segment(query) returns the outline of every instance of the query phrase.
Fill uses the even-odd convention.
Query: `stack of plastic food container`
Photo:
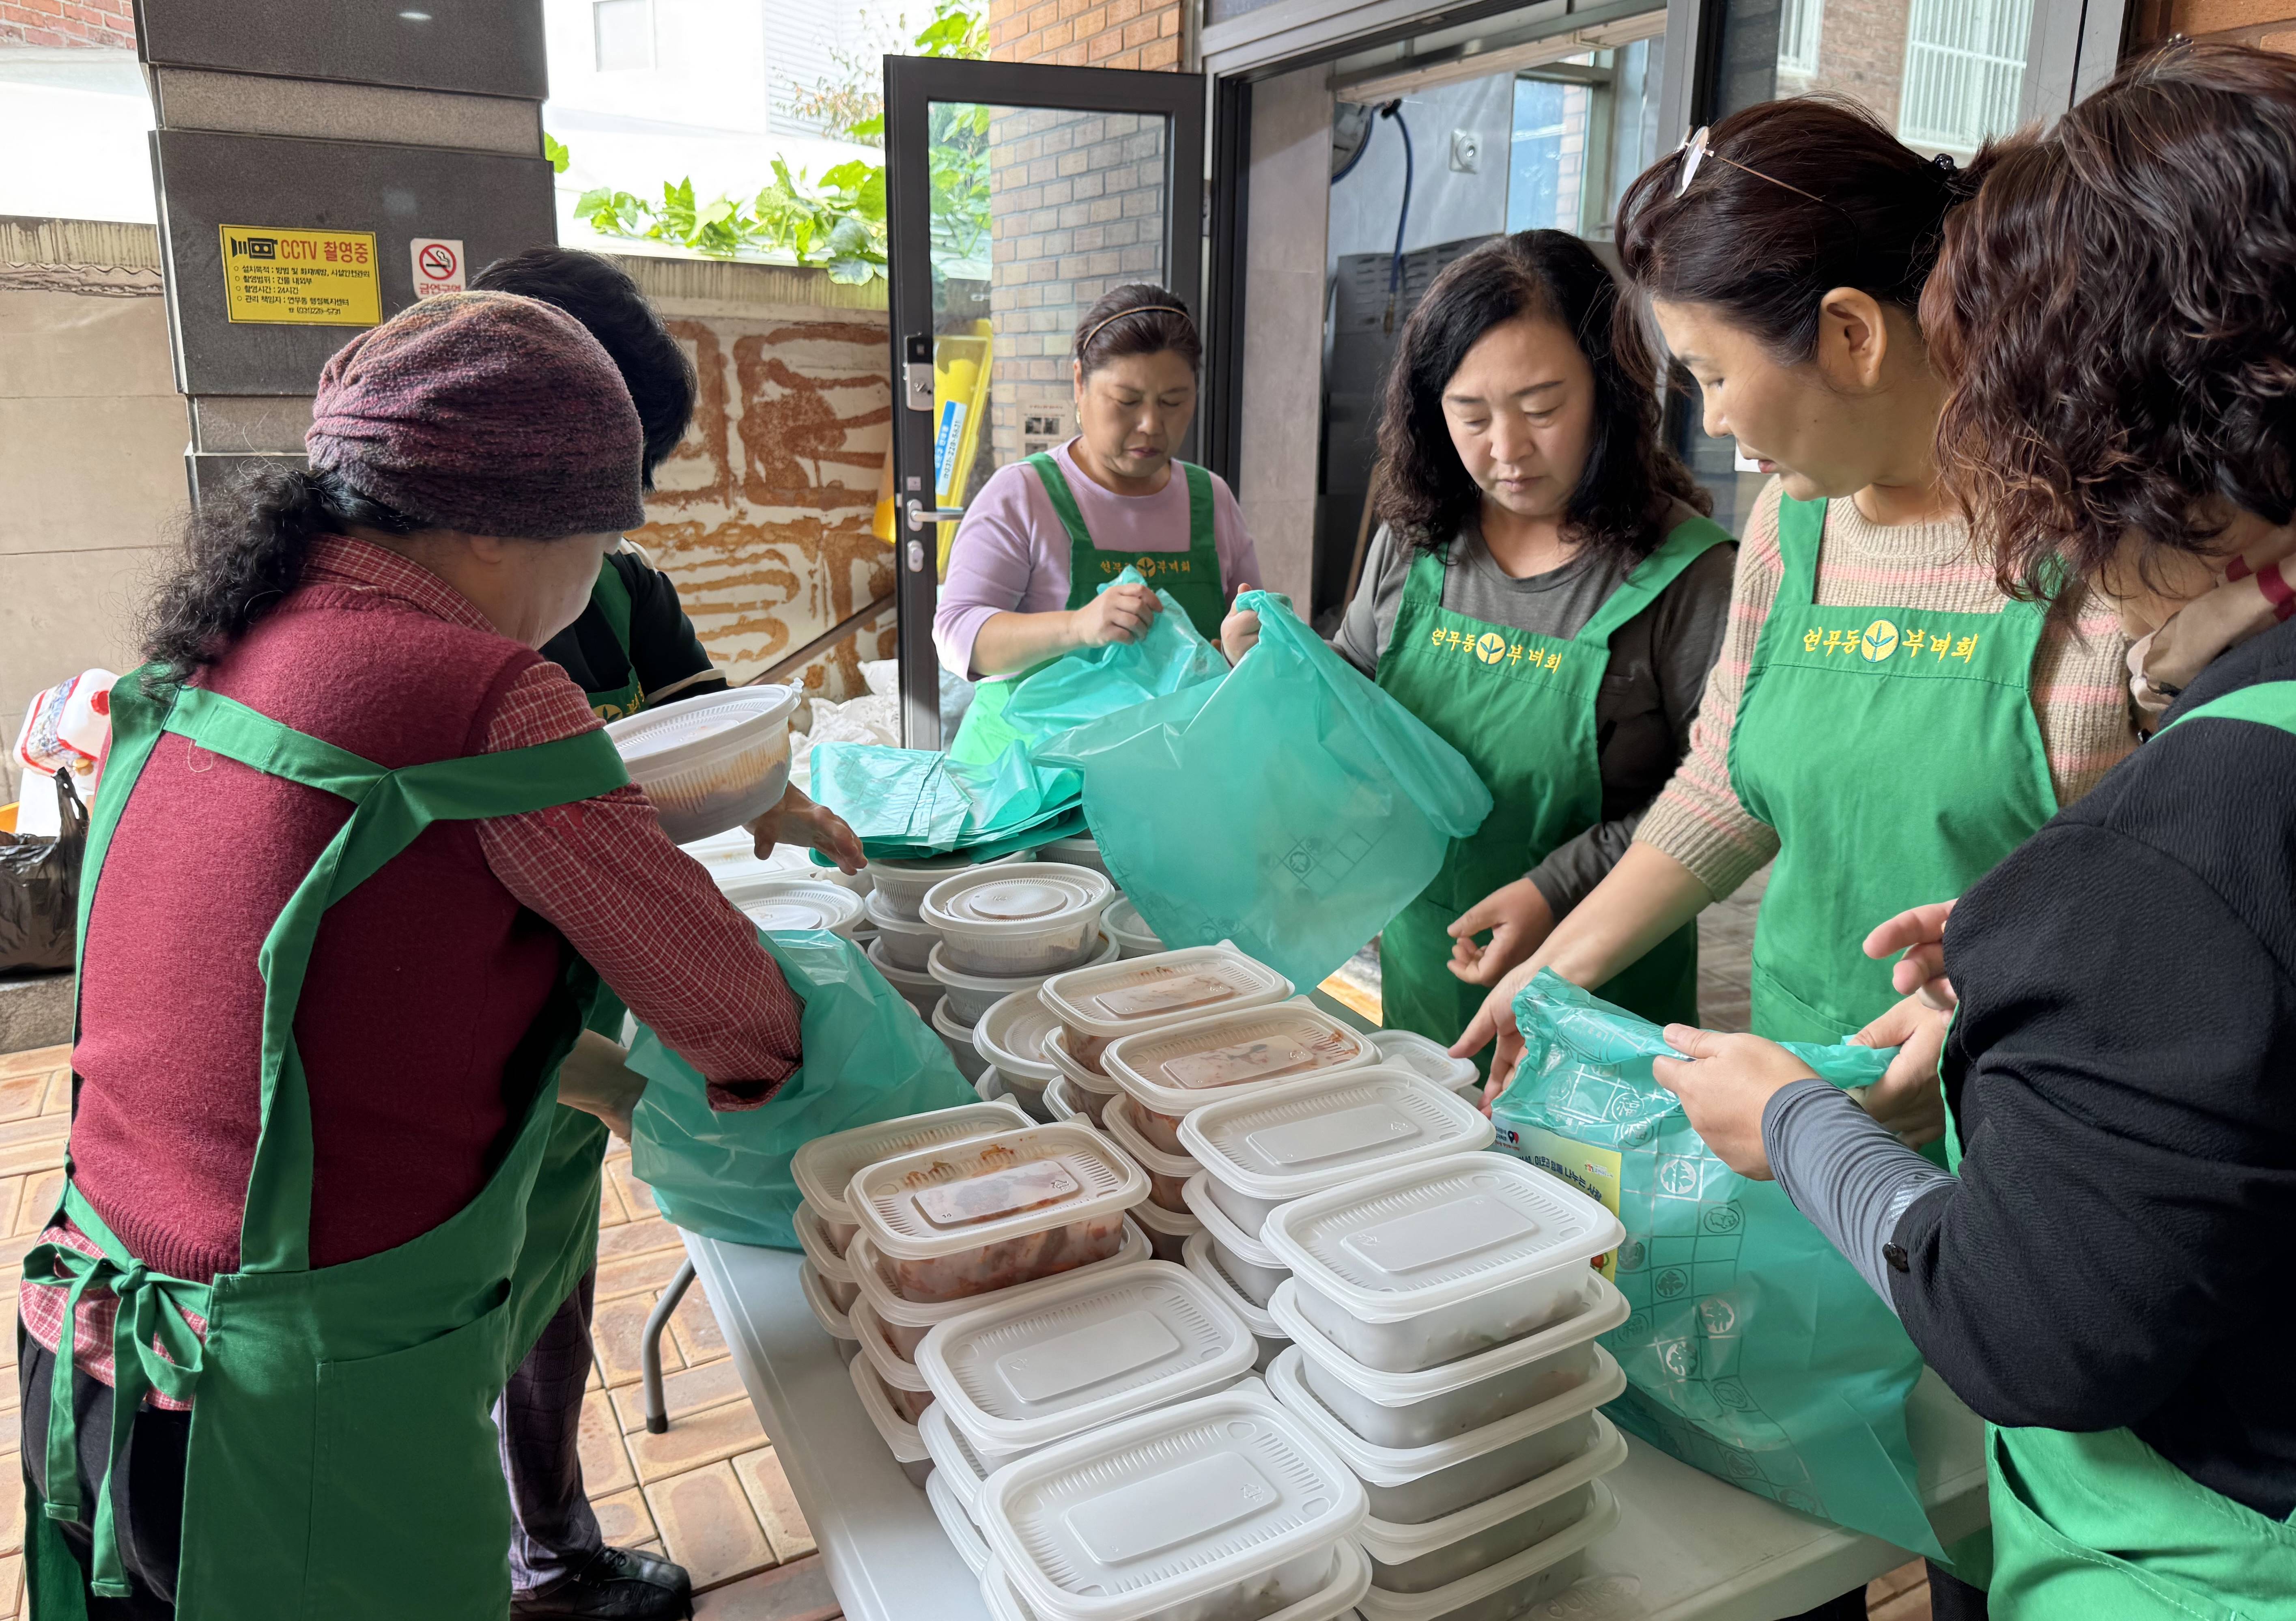
[[[732,830],[770,809],[781,799],[790,777],[789,720],[802,695],[798,688],[757,684],[684,699],[612,722],[605,728],[634,783],[644,790],[667,835],[676,843],[693,842]]]
[[[979,1486],[978,1519],[992,1558],[981,1579],[984,1600],[998,1621],[1338,1621],[1366,1593],[1368,1564],[1353,1537],[1366,1510],[1364,1490],[1334,1454],[1251,1379],[1224,1391],[1147,1412],[1052,1445],[999,1468]]]
[[[1057,1118],[1043,1098],[1047,1086],[1059,1078],[1059,1070],[1045,1054],[1045,1043],[1060,1026],[1034,987],[1007,995],[988,1009],[972,1027],[971,1039],[980,1061],[996,1068],[1011,1096],[1033,1116],[1041,1119]]]
[[[1414,1031],[1381,1029],[1370,1032],[1370,1038],[1379,1052],[1382,1064],[1406,1069],[1479,1104],[1484,1079],[1472,1060],[1454,1058],[1443,1045]]]
[[[1370,1065],[1377,1053],[1367,1037],[1324,1013],[1303,998],[1271,1006],[1220,1012],[1163,1028],[1128,1036],[1110,1044],[1103,1055],[1106,1074],[1130,1097],[1132,1120],[1147,1141],[1168,1154],[1185,1154],[1179,1130],[1185,1117],[1219,1098],[1310,1076],[1324,1076]]]
[[[1119,893],[1111,901],[1103,917],[1103,928],[1117,944],[1123,958],[1128,959],[1160,954],[1166,949],[1162,942],[1146,924],[1129,898]]]
[[[775,872],[735,879],[723,885],[720,891],[759,929],[771,932],[824,930],[851,940],[865,919],[865,899],[846,888],[795,872]]]
[[[1225,942],[1219,946],[1192,947],[1060,974],[1046,981],[1037,994],[1062,1027],[1049,1038],[1043,1051],[1069,1082],[1070,1100],[1099,1124],[1108,1101],[1120,1091],[1104,1066],[1104,1052],[1116,1040],[1220,1013],[1269,1006],[1292,995],[1291,981]]]
[[[1038,861],[1084,866],[1106,875],[1107,870],[1095,838],[1088,832],[1054,840],[1038,848],[1036,854]]]
[[[1578,1579],[1585,1550],[1615,1522],[1616,1506],[1598,1478],[1624,1459],[1623,1443],[1596,1409],[1624,1390],[1624,1375],[1595,1338],[1624,1320],[1624,1298],[1588,1265],[1623,1236],[1615,1216],[1553,1177],[1507,1157],[1477,1151],[1405,1163],[1273,1208],[1262,1229],[1267,1247],[1292,1274],[1270,1299],[1270,1315],[1295,1343],[1270,1365],[1267,1382],[1279,1401],[1348,1464],[1369,1492],[1369,1517],[1357,1535],[1373,1561],[1372,1588],[1361,1605],[1366,1621],[1420,1621],[1516,1615]]]
[[[1189,1155],[1169,1153],[1147,1140],[1134,1119],[1137,1105],[1129,1096],[1118,1096],[1106,1103],[1101,1126],[1118,1147],[1147,1174],[1151,1185],[1150,1199],[1134,1214],[1148,1232],[1158,1259],[1183,1263],[1185,1242],[1201,1230],[1201,1222],[1188,1208],[1184,1191],[1186,1183],[1201,1167]]]
[[[933,1024],[970,1079],[993,1060],[979,1053],[971,1038],[980,1014],[1015,992],[1034,989],[1055,974],[1095,962],[1114,962],[1117,949],[1100,931],[1099,916],[1113,889],[1103,873],[1090,869],[1046,863],[976,868],[943,879],[928,892],[921,905],[921,921],[939,936],[926,959],[929,977],[945,991],[931,1015]]]
[[[887,980],[928,1019],[944,991],[930,971],[931,954],[939,939],[939,932],[922,915],[923,901],[933,887],[947,878],[973,871],[975,864],[968,857],[958,856],[923,861],[869,862],[865,871],[872,884],[865,904],[865,923],[875,933],[869,949],[872,961]]]

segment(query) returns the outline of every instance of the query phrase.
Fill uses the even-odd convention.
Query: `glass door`
[[[891,56],[885,59],[890,301],[893,367],[894,530],[903,741],[911,749],[941,746],[940,683],[931,624],[963,506],[996,468],[1063,442],[1075,430],[1068,348],[1079,318],[1108,289],[1130,282],[1159,282],[1201,313],[1204,89],[1197,75]]]

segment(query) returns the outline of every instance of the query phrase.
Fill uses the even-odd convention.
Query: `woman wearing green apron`
[[[481,291],[429,299],[347,345],[319,381],[307,471],[265,469],[201,503],[181,568],[154,601],[147,667],[115,689],[114,785],[96,808],[82,902],[74,1118],[65,1195],[26,1261],[19,1358],[33,1615],[500,1617],[511,1608],[509,1511],[491,1407],[530,1335],[523,1323],[563,1248],[537,1196],[562,1103],[619,1119],[634,1101],[614,1067],[564,1065],[600,972],[709,1076],[727,1108],[758,1107],[797,1068],[800,1007],[751,929],[668,840],[565,673],[534,651],[579,613],[606,550],[641,517],[638,419],[606,353],[573,320],[531,299]]]
[[[2138,640],[2128,662],[2140,707],[2163,723],[2151,741],[1957,900],[1941,941],[1923,940],[1903,979],[1959,1002],[1950,1019],[1912,995],[1866,1032],[1910,1077],[1939,1074],[1952,1109],[1957,1175],[1915,1156],[1781,1050],[1753,1037],[1669,1032],[1693,1061],[1660,1065],[1702,1136],[1740,1171],[1776,1180],[1898,1314],[1927,1361],[1988,1424],[1995,1615],[2027,1621],[2287,1621],[2296,1615],[2296,1390],[2285,1373],[2296,1310],[2287,1282],[2296,1235],[2296,427],[2284,380],[2296,364],[2286,307],[2296,282],[2296,65],[2276,53],[2177,43],[2136,61],[2048,131],[1996,153],[1977,201],[1950,225],[1924,315],[1956,393],[1939,438],[1983,552],[2013,579],[2064,572],[2103,587]],[[1939,907],[1892,923],[1892,942],[1934,933]]]
[[[1726,533],[1696,510],[1703,497],[1677,460],[1659,447],[1654,359],[1634,323],[1619,322],[1617,284],[1589,248],[1568,233],[1534,230],[1488,243],[1445,268],[1414,311],[1400,337],[1382,414],[1381,528],[1334,647],[1469,759],[1492,791],[1496,808],[1474,837],[1454,843],[1435,880],[1381,933],[1382,1020],[1447,1044],[1459,1037],[1491,983],[1529,954],[1606,874],[1680,757],[1725,626],[1734,550]],[[1695,929],[1685,928],[1604,987],[1605,995],[1660,1019],[1695,1017],[1697,973]],[[1236,659],[1258,639],[1257,617],[1244,612],[1226,626],[1226,651]]]
[[[998,469],[971,500],[953,543],[933,627],[944,667],[979,685],[949,753],[972,762],[993,759],[1019,735],[1002,720],[1012,680],[1070,651],[1137,640],[1161,610],[1158,592],[1170,595],[1205,639],[1217,642],[1227,601],[1258,579],[1258,562],[1234,495],[1215,473],[1174,458],[1195,411],[1201,342],[1185,305],[1163,288],[1140,282],[1113,288],[1088,310],[1071,340],[1071,375],[1078,434],[1065,444]],[[1139,569],[1147,585],[1111,585],[1128,566]]]

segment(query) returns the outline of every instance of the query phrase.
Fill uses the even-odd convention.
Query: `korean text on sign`
[[[381,319],[378,262],[373,233],[226,225],[218,227],[228,319],[233,323],[372,326]]]

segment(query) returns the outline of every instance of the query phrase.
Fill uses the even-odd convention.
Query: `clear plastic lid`
[[[1119,892],[1113,896],[1103,915],[1103,929],[1122,946],[1153,953],[1162,950],[1161,942],[1142,918],[1135,903],[1128,896]]]
[[[821,1328],[832,1339],[850,1342],[857,1341],[858,1337],[854,1330],[848,1314],[839,1311],[830,1298],[818,1273],[808,1262],[800,1266],[800,1277],[801,1296]]]
[[[873,1123],[812,1140],[796,1150],[791,1159],[791,1177],[802,1198],[823,1220],[849,1224],[857,1219],[847,1204],[847,1191],[855,1174],[870,1164],[934,1146],[1007,1131],[1029,1122],[1016,1103],[1004,1102],[971,1104]]]
[[[931,1330],[916,1352],[916,1369],[963,1430],[985,1445],[1009,1451],[1038,1446],[1148,1408],[1213,1390],[1250,1371],[1257,1350],[1246,1327],[1201,1281],[1179,1266],[1154,1260],[1109,1274],[1042,1285],[1025,1297],[954,1317]]]
[[[921,1339],[922,1331],[950,1317],[983,1306],[988,1296],[975,1296],[936,1302],[909,1301],[896,1292],[865,1233],[856,1238],[848,1257],[861,1297],[867,1299],[881,1321],[915,1332]],[[1019,1284],[996,1297],[1043,1286],[1054,1281],[1104,1273],[1122,1266],[1142,1264],[1152,1258],[1151,1240],[1135,1220],[1128,1216],[1119,1248],[1114,1256],[1041,1279]]]
[[[1185,1179],[1195,1175],[1202,1167],[1193,1158],[1168,1153],[1146,1140],[1133,1117],[1134,1100],[1121,1095],[1110,1101],[1103,1117],[1103,1128],[1119,1147],[1151,1175]]]
[[[1371,1032],[1370,1038],[1381,1054],[1381,1063],[1401,1068],[1455,1092],[1472,1086],[1480,1093],[1482,1079],[1472,1060],[1452,1057],[1445,1046],[1417,1032],[1401,1029],[1382,1029]]]
[[[1473,1574],[1423,1592],[1406,1593],[1369,1587],[1358,1598],[1358,1613],[1364,1621],[1440,1621],[1457,1614],[1482,1614],[1481,1601],[1503,1594],[1607,1536],[1618,1526],[1621,1509],[1606,1483],[1596,1481],[1593,1489],[1594,1503],[1586,1515],[1548,1539]]]
[[[990,1560],[987,1545],[971,1519],[959,1492],[946,1479],[938,1465],[926,1481],[926,1494],[939,1523],[969,1570],[977,1577],[982,1574]]]
[[[1209,1093],[1369,1065],[1377,1054],[1367,1039],[1302,1000],[1225,1013],[1123,1037],[1109,1044],[1103,1060],[1109,1075],[1146,1108],[1170,1116],[1182,1116],[1210,1102]]]
[[[1282,1269],[1288,1265],[1266,1245],[1259,1234],[1245,1232],[1215,1200],[1209,1191],[1209,1172],[1200,1171],[1183,1186],[1182,1196],[1190,1211],[1197,1216],[1208,1235],[1244,1262],[1269,1269]]]
[[[927,1461],[929,1458],[915,1426],[904,1420],[894,1407],[892,1396],[867,1355],[855,1355],[849,1365],[849,1374],[865,1412],[897,1461],[905,1464]]]
[[[792,1226],[803,1256],[819,1275],[829,1281],[850,1285],[856,1281],[849,1261],[832,1248],[822,1229],[820,1214],[811,1205],[801,1199],[792,1217]]]
[[[1013,993],[989,1008],[974,1027],[973,1044],[981,1056],[1003,1071],[1045,1084],[1055,1079],[1061,1071],[1045,1052],[1045,1042],[1061,1027],[1058,1019],[1045,1004],[1036,988]]]
[[[1488,1147],[1494,1139],[1492,1122],[1453,1093],[1401,1069],[1375,1065],[1339,1075],[1313,1077],[1210,1102],[1188,1114],[1178,1130],[1182,1142],[1204,1168],[1228,1186],[1254,1199],[1289,1200],[1391,1167]]]
[[[848,1202],[878,1251],[897,1259],[921,1260],[955,1255],[1046,1229],[1128,1209],[1145,1199],[1150,1188],[1144,1173],[1098,1134],[1077,1126],[1057,1123],[939,1145],[865,1167],[852,1178]]]
[[[1368,1322],[1391,1322],[1436,1309],[1557,1268],[1585,1264],[1620,1242],[1625,1232],[1615,1216],[1559,1180],[1513,1158],[1476,1151],[1402,1167],[1281,1205],[1267,1219],[1261,1236],[1276,1258],[1357,1318]]]
[[[936,1478],[945,1478],[970,1516],[976,1514],[980,1487],[994,1469],[952,1423],[947,1410],[938,1399],[917,1421],[920,1437],[934,1464]]]
[[[1145,1621],[1194,1599],[1227,1589],[1341,1541],[1365,1518],[1368,1504],[1363,1487],[1332,1453],[1249,1379],[1225,1392],[1161,1408],[1054,1444],[1004,1467],[983,1485],[980,1503],[981,1527],[1000,1565],[1031,1609],[1050,1621]]]
[[[1383,1405],[1397,1406],[1429,1400],[1556,1354],[1617,1328],[1631,1314],[1628,1301],[1617,1287],[1589,1269],[1584,1306],[1556,1323],[1464,1357],[1406,1373],[1367,1367],[1332,1342],[1298,1310],[1294,1283],[1287,1281],[1276,1289],[1267,1308],[1280,1334],[1300,1346],[1303,1355],[1368,1399]]]
[[[770,932],[812,929],[848,933],[865,916],[863,897],[836,885],[795,874],[773,873],[742,880],[724,886],[722,893],[757,926]]]
[[[1106,1040],[1220,1012],[1270,1005],[1292,995],[1292,982],[1226,943],[1216,946],[1191,947],[1074,970],[1048,979],[1039,991],[1047,1007],[1067,1026]]]
[[[1321,1586],[1306,1597],[1271,1611],[1263,1611],[1258,1604],[1248,1604],[1253,1621],[1354,1621],[1355,1609],[1369,1592],[1372,1572],[1367,1556],[1355,1542],[1344,1539],[1332,1548],[1328,1573]],[[1035,1612],[1026,1605],[992,1554],[980,1576],[982,1600],[991,1621],[1039,1621]],[[1208,1612],[1216,1618],[1222,1611],[1214,1600]],[[1193,1615],[1198,1607],[1192,1606],[1185,1613]]]
[[[721,755],[735,752],[788,722],[803,693],[794,687],[752,685],[701,695],[617,720],[607,728],[608,734],[633,777],[665,774],[709,764]]]
[[[1514,1487],[1431,1520],[1414,1524],[1394,1523],[1368,1516],[1357,1531],[1357,1540],[1384,1564],[1396,1565],[1426,1555],[1505,1522],[1616,1470],[1625,1462],[1629,1452],[1625,1438],[1607,1418],[1596,1412],[1590,1443],[1578,1456]],[[921,1431],[932,1419],[930,1411],[920,1425]]]
[[[1286,1337],[1268,1311],[1252,1302],[1218,1265],[1207,1235],[1201,1232],[1185,1240],[1184,1262],[1189,1271],[1207,1285],[1224,1306],[1235,1314],[1258,1339],[1279,1339]]]
[[[1083,867],[1041,862],[977,868],[941,880],[926,896],[920,913],[923,921],[941,931],[996,935],[1027,935],[1097,917],[1114,889],[1105,874]]]

